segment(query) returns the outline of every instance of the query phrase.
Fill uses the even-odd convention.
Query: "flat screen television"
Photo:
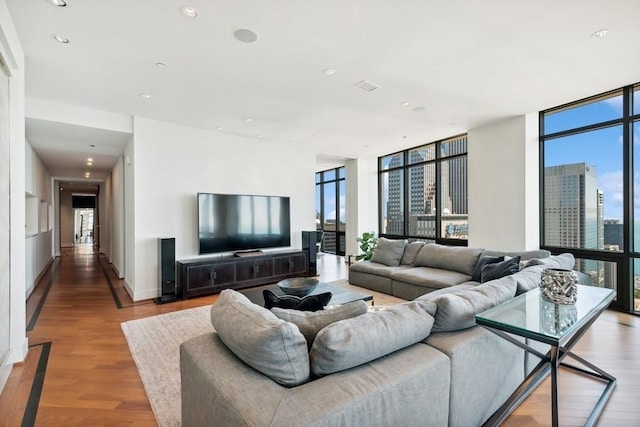
[[[242,195],[226,194],[198,193],[198,228],[199,254],[290,246],[290,198],[277,196]]]

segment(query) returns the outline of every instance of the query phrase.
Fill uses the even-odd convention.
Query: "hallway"
[[[121,322],[191,307],[210,304],[217,298],[213,296],[158,306],[151,301],[133,303],[104,257],[92,253],[94,245],[85,244],[63,250],[62,256],[54,261],[27,302],[27,325],[30,348],[25,364],[15,366],[0,398],[0,415],[0,426],[34,425],[57,426],[120,425],[145,426],[156,425],[141,382],[120,327]]]

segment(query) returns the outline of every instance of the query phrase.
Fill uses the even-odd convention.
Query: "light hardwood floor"
[[[102,425],[154,426],[155,421],[138,374],[120,327],[121,322],[187,308],[211,304],[216,300],[216,295],[161,305],[148,301],[133,303],[124,290],[122,281],[118,280],[104,258],[92,253],[91,246],[80,245],[74,250],[67,250],[51,266],[27,302],[27,323],[32,328],[27,332],[31,347],[26,362],[15,366],[0,398],[0,426],[93,426]],[[640,426],[640,322],[638,317],[606,311],[577,345],[576,352],[617,377],[619,383],[599,423],[603,426]],[[564,372],[560,380],[562,425],[582,425],[602,386],[595,381]],[[542,426],[550,424],[548,383],[544,383],[506,422],[505,426]],[[341,257],[324,254],[318,260],[321,281],[329,281],[346,278],[348,266]]]

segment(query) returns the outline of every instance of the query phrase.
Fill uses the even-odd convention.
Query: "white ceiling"
[[[318,154],[318,169],[364,154],[381,155],[461,133],[507,117],[533,112],[640,81],[639,0],[456,0],[444,1],[422,0],[269,0],[67,0],[68,7],[54,7],[46,0],[6,0],[26,55],[26,92],[28,97],[173,122],[246,136],[267,143],[289,141],[312,146]],[[112,149],[122,148],[124,135],[93,129],[82,130],[41,120],[27,120],[27,137],[50,170],[82,170],[87,141],[94,137],[112,139]],[[250,28],[260,36],[256,44],[241,43],[233,37],[234,29]],[[180,15],[180,6],[193,6],[200,12],[196,19]],[[353,86],[364,79],[380,87],[369,93]],[[76,146],[81,153],[76,163],[64,163]],[[604,38],[593,38],[589,35],[603,28],[610,30]],[[69,45],[55,42],[54,33],[69,38]],[[65,131],[82,136],[72,142]],[[330,77],[322,72],[327,67],[336,70]],[[138,96],[142,93],[153,94],[148,101]],[[167,65],[158,69],[157,61]]]

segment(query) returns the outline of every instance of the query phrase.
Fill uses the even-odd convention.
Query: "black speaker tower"
[[[317,247],[318,237],[320,232],[316,231],[302,231],[302,250],[306,252],[308,265],[307,268],[307,276],[317,276]]]
[[[175,259],[175,238],[158,238],[158,261],[159,297],[155,299],[156,304],[161,304],[176,301],[177,297],[176,292],[176,279],[175,268],[176,264]]]

